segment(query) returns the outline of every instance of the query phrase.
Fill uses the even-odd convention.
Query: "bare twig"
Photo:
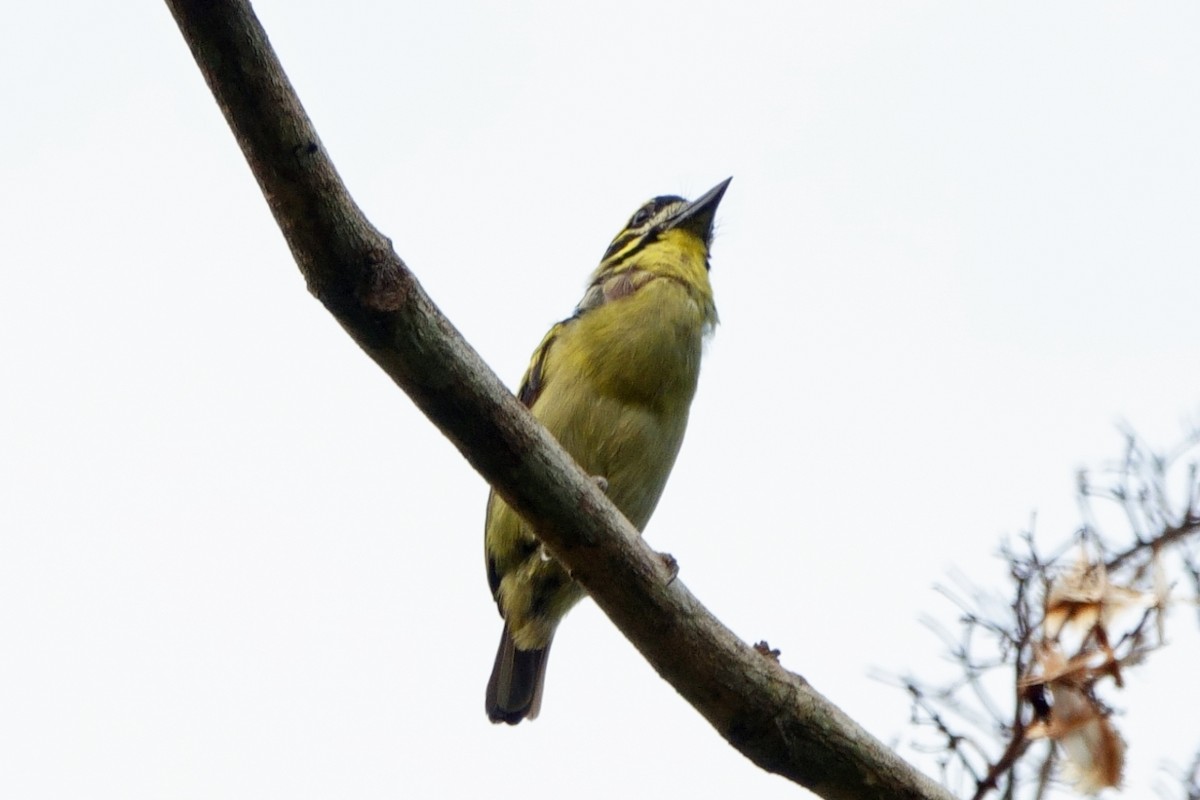
[[[1123,671],[1144,662],[1163,642],[1164,611],[1169,599],[1162,560],[1168,550],[1179,554],[1180,571],[1200,598],[1200,560],[1194,550],[1200,531],[1200,484],[1197,480],[1200,438],[1194,435],[1167,456],[1156,456],[1135,436],[1127,433],[1124,457],[1099,483],[1085,471],[1078,474],[1079,500],[1084,526],[1049,558],[1041,554],[1030,527],[1016,548],[1006,544],[1000,552],[1009,565],[1011,600],[1005,608],[961,578],[955,579],[960,588],[935,587],[958,610],[958,634],[929,619],[925,623],[943,641],[959,675],[938,687],[910,679],[904,683],[912,702],[914,722],[932,730],[941,747],[939,763],[948,782],[952,766],[974,783],[974,797],[1045,797],[1050,792],[1059,750],[1049,745],[1037,763],[1026,766],[1038,735],[1055,740],[1084,736],[1072,748],[1075,758],[1093,746],[1092,761],[1082,766],[1085,786],[1104,786],[1118,779],[1124,746],[1110,724],[1111,709],[1099,700],[1093,687],[1106,679],[1121,687]],[[1115,547],[1101,533],[1096,501],[1117,503],[1126,527]],[[1111,628],[1109,618],[1116,609],[1129,605],[1141,606],[1141,615],[1126,628]],[[1012,696],[1003,702],[985,678],[1006,675]],[[1082,632],[1069,647],[1059,637],[1071,625]],[[1199,760],[1190,779],[1198,782]],[[1171,484],[1182,468],[1184,481]],[[1084,555],[1064,558],[1073,549]]]

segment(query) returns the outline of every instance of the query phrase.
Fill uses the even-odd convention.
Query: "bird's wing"
[[[517,392],[518,400],[528,408],[532,408],[545,386],[546,377],[544,372],[547,356],[557,337],[570,320],[566,320],[553,326],[546,335],[535,351]],[[494,597],[498,598],[498,592],[502,576],[500,572],[493,553],[485,547],[485,558],[488,581]],[[495,490],[490,493],[485,520],[485,531],[490,530]]]
[[[517,397],[527,408],[532,408],[545,385],[546,377],[544,372],[547,356],[557,337],[570,320],[566,320],[553,326],[536,349],[518,390]]]

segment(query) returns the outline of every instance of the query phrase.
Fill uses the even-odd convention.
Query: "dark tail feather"
[[[527,718],[532,720],[538,716],[541,703],[549,646],[535,650],[517,650],[506,625],[503,632],[486,694],[486,712],[493,723],[503,722],[514,725]]]

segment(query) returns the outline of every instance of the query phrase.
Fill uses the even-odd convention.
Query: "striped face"
[[[685,231],[693,236],[706,252],[711,242],[713,221],[717,207],[731,179],[726,179],[695,200],[690,202],[678,196],[670,195],[654,197],[637,210],[620,233],[613,240],[602,259],[596,275],[619,269],[621,264],[628,261],[642,249],[657,242],[662,234],[671,230]]]
[[[684,198],[672,195],[654,197],[638,209],[630,219],[622,231],[615,237],[601,260],[601,268],[621,262],[655,239],[657,232],[665,227],[667,222],[688,208],[689,204]]]

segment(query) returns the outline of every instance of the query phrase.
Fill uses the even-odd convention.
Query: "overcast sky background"
[[[988,586],[1000,578],[996,546],[1036,518],[1047,545],[1065,542],[1078,524],[1074,473],[1120,457],[1120,419],[1167,448],[1200,420],[1200,6],[1190,3],[695,3],[325,3],[272,0],[255,7],[349,189],[459,329],[512,387],[546,327],[572,310],[590,270],[633,209],[656,193],[698,194],[731,174],[712,257],[720,326],[708,349],[688,437],[647,538],[679,559],[682,580],[741,636],[781,648],[784,662],[885,741],[910,740],[904,694],[870,677],[873,671],[940,673],[942,645],[918,623],[922,615],[954,616],[930,588],[956,569]],[[483,576],[483,481],[309,296],[260,194],[165,5],[65,2],[11,8],[0,54],[0,226],[5,258],[0,334],[0,795],[15,798],[171,798],[797,796],[794,786],[760,771],[727,746],[588,602],[559,631],[540,720],[511,730],[488,724],[481,701],[501,627]],[[1174,644],[1114,697],[1130,747],[1131,796],[1145,797],[1200,746],[1195,615],[1183,608],[1170,617]]]

